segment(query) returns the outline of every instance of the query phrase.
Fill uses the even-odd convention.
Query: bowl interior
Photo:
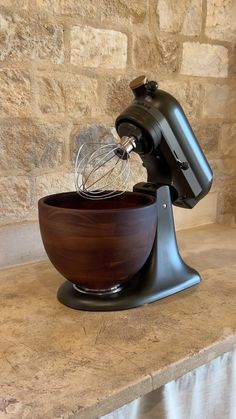
[[[126,192],[121,195],[116,196],[112,198],[100,200],[90,200],[82,197],[75,192],[71,192],[67,193],[64,193],[52,195],[44,198],[44,203],[47,205],[59,208],[63,208],[83,210],[115,210],[125,208],[136,208],[150,205],[154,203],[155,199],[154,197],[140,193],[130,192]]]

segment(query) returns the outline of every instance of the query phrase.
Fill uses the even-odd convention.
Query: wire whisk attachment
[[[123,137],[119,144],[104,144],[106,145],[86,143],[81,145],[78,151],[75,164],[75,184],[78,194],[88,199],[97,200],[111,198],[115,196],[120,195],[126,191],[128,187],[128,181],[130,173],[130,163],[129,161],[130,153],[135,147],[135,138]]]

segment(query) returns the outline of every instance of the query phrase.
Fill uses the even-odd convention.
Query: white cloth
[[[111,413],[100,418],[101,419],[236,419],[236,350],[219,357],[209,363],[198,368],[188,373],[182,377],[174,381],[168,383],[164,386],[122,407]]]

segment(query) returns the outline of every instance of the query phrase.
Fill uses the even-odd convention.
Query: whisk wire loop
[[[93,151],[91,152],[92,147],[97,146],[94,144],[85,143],[80,146],[77,154],[75,164],[75,184],[78,194],[88,199],[97,200],[111,198],[115,196],[120,195],[126,191],[128,187],[128,180],[130,173],[130,164],[127,152],[125,149],[122,150],[121,146],[116,144],[109,144],[101,145]]]

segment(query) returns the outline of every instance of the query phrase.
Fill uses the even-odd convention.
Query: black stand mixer
[[[90,295],[80,293],[74,288],[72,283],[67,281],[59,288],[58,299],[64,304],[76,309],[100,311],[119,310],[135,307],[161,299],[199,283],[201,279],[199,273],[187,265],[180,256],[176,239],[172,208],[172,204],[180,207],[192,209],[209,191],[212,183],[212,172],[184,113],[176,99],[166,92],[159,90],[156,82],[147,80],[146,76],[141,76],[131,82],[130,86],[134,94],[134,99],[130,106],[121,113],[116,121],[116,129],[122,142],[116,148],[115,153],[118,158],[125,160],[131,151],[138,152],[147,171],[147,181],[135,184],[133,191],[156,196],[157,208],[157,231],[151,254],[143,267],[124,287],[120,292],[113,295]]]

